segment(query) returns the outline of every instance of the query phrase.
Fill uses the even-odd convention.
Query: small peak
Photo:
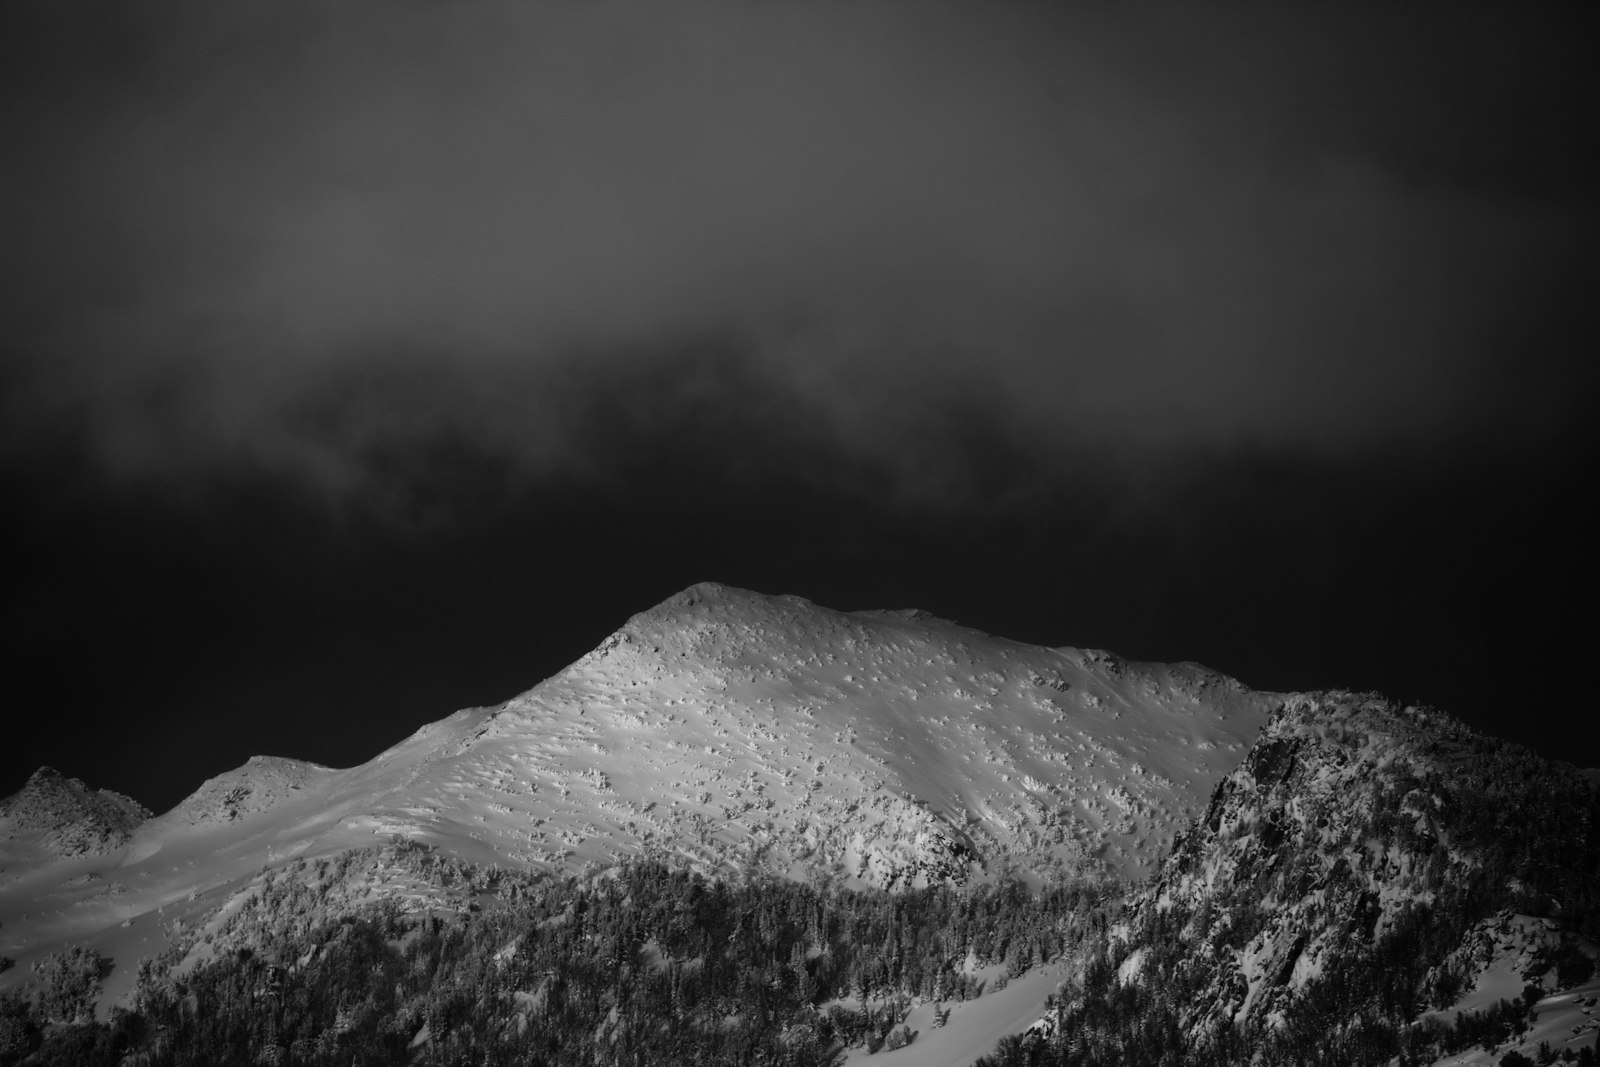
[[[33,773],[20,791],[0,800],[0,815],[9,820],[12,833],[38,834],[45,847],[59,856],[103,853],[124,843],[137,825],[149,817],[149,812],[134,800],[109,790],[94,790],[78,779],[68,777],[55,768],[45,764]]]
[[[87,794],[92,792],[83,781],[69,777],[51,765],[41,765],[27,780],[16,796],[45,794],[52,796],[64,794]]]

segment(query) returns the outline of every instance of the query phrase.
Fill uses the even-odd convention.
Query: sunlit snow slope
[[[404,838],[435,845],[466,860],[553,870],[579,870],[647,852],[712,870],[750,867],[892,888],[1013,872],[1036,878],[1066,872],[1143,876],[1253,740],[1276,701],[1199,666],[1130,664],[1104,652],[1026,646],[914,612],[836,612],[807,602],[702,583],[635,617],[579,662],[501,706],[458,711],[354,769],[335,770],[286,759],[259,758],[211,781],[172,811],[144,823],[114,849],[42,864],[9,848],[12,828],[0,817],[0,953],[19,957],[100,931],[156,925],[219,898],[270,864]]]

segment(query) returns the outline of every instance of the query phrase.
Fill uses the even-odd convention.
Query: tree
[[[92,948],[81,946],[70,946],[61,952],[50,954],[32,966],[38,988],[35,996],[39,1013],[46,1022],[80,1023],[93,1021],[100,983],[110,970],[111,961]]]
[[[6,1067],[19,1062],[37,1048],[40,1038],[40,1029],[29,1004],[16,994],[9,992],[0,996],[0,1067]]]
[[[1595,968],[1594,963],[1584,952],[1570,941],[1562,945],[1556,956],[1556,964],[1557,976],[1560,987],[1564,989],[1583,984],[1592,977]]]

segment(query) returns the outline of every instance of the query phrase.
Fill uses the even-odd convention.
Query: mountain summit
[[[446,719],[368,766],[390,766],[420,753],[428,768],[354,818],[377,820],[379,832],[429,838],[450,822],[475,819],[481,842],[516,863],[571,867],[663,851],[707,868],[762,866],[789,874],[825,873],[886,887],[968,876],[1001,864],[1042,876],[1056,870],[1140,876],[1264,723],[1272,701],[1202,667],[1128,664],[1103,652],[1028,647],[915,612],[836,612],[797,597],[772,597],[705,583],[636,616],[571,667],[507,704]]]

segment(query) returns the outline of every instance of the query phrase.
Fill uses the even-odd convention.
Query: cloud
[[[786,434],[950,493],[963,424],[978,420],[1019,449],[1151,452],[1250,445],[1329,452],[1569,424],[1577,415],[1577,340],[1594,324],[1579,282],[1594,269],[1594,192],[1563,122],[1582,109],[1574,28],[1547,9],[1465,8],[1453,14],[1296,8],[1057,10],[1022,4],[359,3],[71,5],[8,12],[5,204],[6,450],[18,457],[47,435],[67,436],[116,478],[184,477],[244,465],[294,474],[334,496],[362,489],[381,455],[448,438],[505,458],[520,478],[606,476],[606,416],[630,419],[629,440],[697,417]]]

